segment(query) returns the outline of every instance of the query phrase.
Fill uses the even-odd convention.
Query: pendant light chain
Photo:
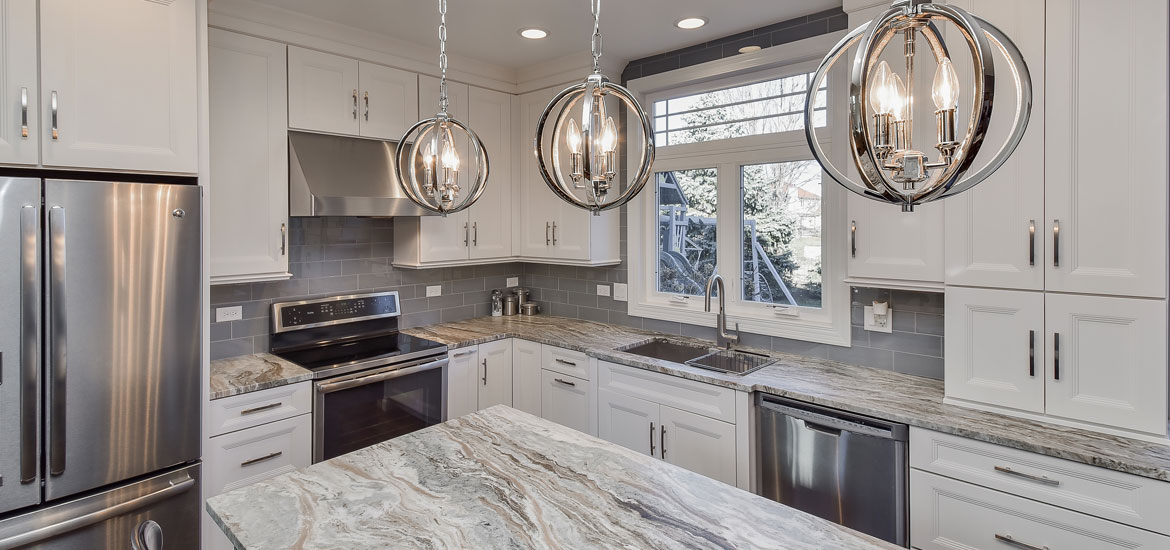
[[[600,58],[602,54],[602,36],[600,32],[599,20],[600,16],[600,4],[601,0],[591,0],[591,7],[594,18],[594,24],[591,42],[591,47],[593,62],[593,69],[595,74],[600,74]]]
[[[447,31],[446,24],[447,0],[438,0],[439,5],[440,23],[438,29],[438,34],[440,43],[439,66],[441,74],[439,106],[441,113],[447,113],[449,103],[448,99],[447,80],[447,58],[446,49]]]

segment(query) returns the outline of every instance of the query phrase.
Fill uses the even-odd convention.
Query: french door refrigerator
[[[200,387],[200,199],[198,187],[190,185],[0,178],[0,548],[154,550],[198,547],[200,511],[199,471]]]

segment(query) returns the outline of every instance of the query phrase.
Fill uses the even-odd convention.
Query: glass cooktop
[[[275,353],[280,357],[319,374],[325,371],[348,365],[402,356],[424,356],[431,352],[445,351],[446,346],[438,342],[424,339],[401,333],[389,333],[289,351]]]

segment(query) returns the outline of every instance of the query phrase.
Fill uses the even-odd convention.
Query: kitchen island
[[[763,548],[797,550],[890,550],[897,547],[670,464],[504,406],[498,406],[209,499],[206,509],[238,548],[247,550],[290,549],[479,548],[662,548]]]

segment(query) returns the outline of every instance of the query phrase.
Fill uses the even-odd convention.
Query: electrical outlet
[[[628,301],[628,288],[627,284],[623,283],[613,283],[613,299],[616,301]]]
[[[238,320],[242,319],[242,306],[231,306],[229,307],[224,307],[216,308],[215,313],[215,319],[217,323]]]
[[[506,280],[506,286],[510,288],[519,286],[519,282],[518,277],[508,277]]]
[[[873,310],[873,306],[864,306],[863,321],[865,330],[879,332],[888,333],[892,333],[893,317],[893,310],[888,308],[883,322],[875,317]]]
[[[436,297],[442,295],[442,289],[441,285],[426,286],[426,297]]]
[[[596,288],[597,288],[597,295],[600,296],[606,296],[606,297],[610,296],[610,287],[607,285],[603,285],[599,284]]]

